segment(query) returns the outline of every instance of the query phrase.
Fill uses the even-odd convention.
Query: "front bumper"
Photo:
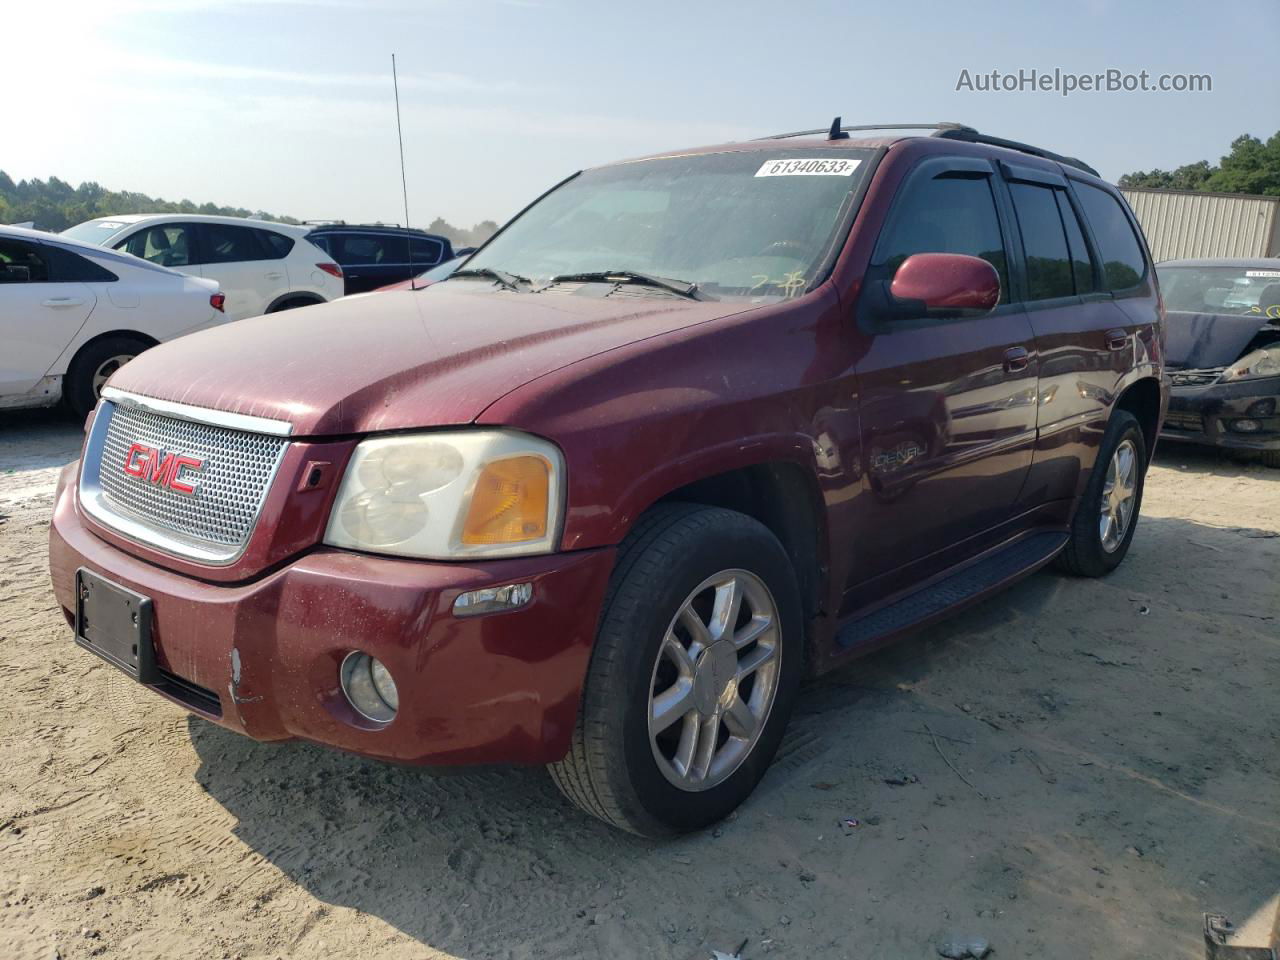
[[[1162,438],[1247,450],[1280,450],[1280,377],[1236,382],[1203,386],[1175,386],[1171,388],[1169,405],[1161,434]],[[1241,421],[1254,421],[1259,429],[1246,431],[1240,429]]]
[[[390,761],[442,765],[482,763],[544,764],[561,759],[568,749],[600,608],[614,560],[612,548],[480,563],[434,563],[378,557],[318,547],[248,583],[213,584],[158,567],[105,542],[88,529],[79,509],[74,463],[60,477],[50,536],[50,567],[55,596],[71,621],[76,570],[82,566],[153,600],[155,653],[165,681],[152,688],[189,710],[262,742],[299,738]],[[350,650],[365,650],[388,666],[399,690],[400,712],[388,725],[378,728],[351,710],[338,686],[338,665]],[[533,599],[519,610],[467,618],[453,617],[453,600],[463,591],[515,582],[532,582]]]

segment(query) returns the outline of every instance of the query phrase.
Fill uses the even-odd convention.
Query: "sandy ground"
[[[540,770],[498,770],[446,776],[381,765],[308,745],[261,746],[216,728],[137,688],[75,646],[50,594],[44,557],[55,466],[78,455],[79,429],[52,416],[8,416],[0,429],[0,957],[212,957],[705,958],[748,941],[743,958],[928,958],[949,933],[988,937],[998,957],[1199,958],[1201,912],[1218,909],[1243,922],[1280,889],[1280,473],[1167,446],[1151,471],[1142,522],[1126,565],[1105,581],[1078,581],[1043,572],[988,603],[808,687],[779,760],[749,803],[718,829],[670,843],[648,843],[609,830],[568,807]]]

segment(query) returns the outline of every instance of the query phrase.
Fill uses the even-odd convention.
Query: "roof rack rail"
[[[301,221],[301,225],[345,225],[345,221],[338,219],[309,219]]]
[[[838,116],[833,126],[767,136],[756,139],[763,140],[784,139],[807,136],[826,135],[828,139],[844,139],[838,135],[853,132],[911,130],[932,130],[928,136],[1003,147],[1068,165],[1100,178],[1098,171],[1078,158],[1062,155],[1021,142],[984,134],[970,126],[952,122],[923,123],[919,124],[888,124],[840,125]]]
[[[838,123],[828,127],[779,134],[756,138],[760,140],[784,139],[821,134],[828,135],[832,140],[837,138],[831,135],[839,132],[854,132],[884,130],[971,130],[976,135],[977,131],[961,124],[945,123],[895,124],[837,125]]]

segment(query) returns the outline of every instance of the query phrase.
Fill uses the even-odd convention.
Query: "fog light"
[[[1250,417],[1256,417],[1258,418],[1274,416],[1276,408],[1276,398],[1267,398],[1253,403],[1248,407],[1247,412]]]
[[[1257,420],[1249,419],[1239,419],[1231,422],[1230,427],[1234,431],[1244,433],[1252,433],[1261,430],[1261,425]]]
[[[398,693],[394,682],[387,668],[378,660],[363,652],[353,651],[343,661],[340,667],[340,682],[342,691],[354,709],[363,716],[374,721],[385,723],[393,719],[398,709]]]
[[[532,595],[532,583],[519,583],[471,591],[459,595],[454,603],[453,609],[455,616],[464,617],[516,609],[528,603]]]

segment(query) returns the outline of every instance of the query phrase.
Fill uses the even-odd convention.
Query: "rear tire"
[[[750,794],[769,766],[784,732],[804,670],[803,618],[795,574],[783,546],[765,526],[741,513],[689,504],[666,504],[648,512],[622,544],[602,614],[570,750],[564,760],[548,767],[555,784],[580,809],[614,826],[642,836],[662,837],[702,828],[726,816]]]
[[[1115,410],[1102,439],[1095,465],[1077,508],[1071,527],[1070,539],[1056,560],[1058,568],[1076,576],[1099,577],[1108,574],[1122,562],[1130,546],[1139,517],[1147,463],[1145,439],[1138,421],[1134,415],[1124,410]],[[1129,484],[1132,492],[1126,514],[1120,502],[1124,487],[1117,493],[1118,477]],[[1124,521],[1121,528],[1107,526],[1108,512],[1114,522],[1123,513]]]
[[[83,419],[97,402],[102,385],[117,369],[150,347],[151,343],[136,337],[122,335],[108,337],[92,342],[81,349],[73,359],[64,380],[64,394],[65,400],[72,413]]]
[[[1275,469],[1280,469],[1280,450],[1266,450],[1262,452],[1261,459],[1264,466]]]

